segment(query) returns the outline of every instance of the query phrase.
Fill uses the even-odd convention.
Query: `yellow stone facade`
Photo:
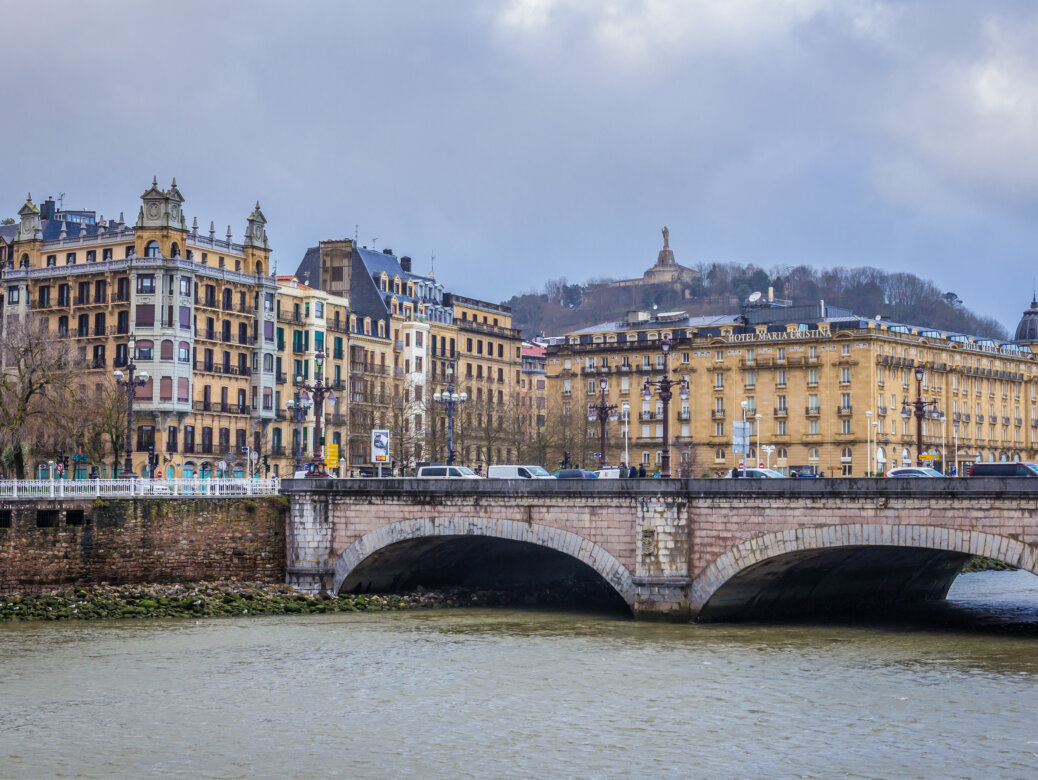
[[[638,316],[565,335],[547,349],[549,403],[559,410],[555,428],[570,427],[578,434],[556,444],[557,457],[565,447],[583,466],[599,448],[599,422],[589,422],[587,405],[599,401],[599,378],[608,378],[607,400],[630,413],[627,446],[631,461],[653,470],[660,463],[663,440],[662,404],[656,394],[647,402],[642,393],[644,381],[656,382],[665,375],[689,382],[690,394],[686,402],[675,392],[668,408],[673,476],[718,475],[740,464],[763,463],[784,472],[809,472],[829,476],[862,476],[916,463],[916,419],[902,417],[902,403],[915,400],[919,391],[941,414],[923,421],[923,462],[949,472],[957,463],[959,474],[974,460],[1035,460],[1038,450],[1038,362],[1029,345],[1006,343],[859,317],[822,305],[759,312],[745,324],[739,316],[688,318],[681,313]],[[745,419],[751,425],[750,453],[745,457],[733,452],[732,421]],[[623,423],[609,423],[607,453],[613,465],[624,458]],[[665,338],[672,340],[668,354],[660,348]],[[923,368],[923,380],[917,385],[915,367]]]
[[[149,446],[161,455],[157,475],[177,477],[216,472],[222,462],[228,474],[249,472],[246,448],[262,450],[266,429],[274,418],[274,327],[276,284],[270,276],[266,221],[258,205],[248,217],[243,243],[233,243],[229,226],[225,238],[217,238],[213,227],[201,234],[196,222],[189,228],[183,210],[184,199],[175,182],[165,191],[155,182],[143,193],[136,224],[98,218],[91,212],[60,211],[50,199],[40,208],[29,198],[19,212],[19,222],[4,271],[4,324],[12,317],[43,317],[54,337],[71,339],[86,365],[80,392],[90,392],[103,376],[124,368],[131,359],[152,378],[137,394],[132,435],[134,472],[143,474]],[[135,355],[127,354],[130,334],[136,338]],[[96,463],[103,472],[108,463]]]

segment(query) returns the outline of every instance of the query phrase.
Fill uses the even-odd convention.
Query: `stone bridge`
[[[665,480],[541,481],[513,480],[285,480],[281,488],[292,499],[287,531],[287,581],[304,592],[384,591],[451,584],[512,585],[564,582],[584,578],[607,586],[638,618],[721,620],[849,610],[943,598],[963,563],[973,556],[986,556],[1038,574],[1038,479],[984,479]]]

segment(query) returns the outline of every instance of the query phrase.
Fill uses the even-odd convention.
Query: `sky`
[[[416,272],[434,272],[450,291],[495,301],[544,286],[545,280],[638,276],[655,261],[665,224],[678,262],[874,267],[914,272],[959,295],[968,307],[1013,326],[1029,302],[1038,266],[1038,3],[1006,0],[925,2],[869,0],[474,0],[350,2],[57,2],[7,7],[0,57],[5,176],[0,214],[13,217],[29,191],[36,202],[64,192],[64,206],[133,218],[154,175],[165,188],[175,176],[190,218],[241,241],[247,215],[260,201],[279,274],[294,271],[306,248],[323,239],[357,237],[361,244],[412,256]]]

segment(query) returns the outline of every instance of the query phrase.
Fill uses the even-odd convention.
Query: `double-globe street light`
[[[447,415],[448,429],[447,460],[447,465],[453,465],[456,453],[454,447],[454,416],[458,406],[467,401],[468,397],[466,392],[456,393],[453,383],[454,371],[450,364],[447,368],[447,388],[442,392],[438,391],[433,394],[433,401],[443,406]]]
[[[302,462],[302,437],[303,423],[312,405],[312,402],[308,393],[296,390],[293,399],[288,401],[286,405],[297,425],[297,432],[295,452],[296,454],[296,471],[302,471],[303,467]]]
[[[646,379],[643,385],[644,398],[647,402],[651,400],[655,391],[663,405],[663,440],[661,474],[662,478],[671,478],[670,463],[669,403],[672,396],[673,387],[678,386],[681,399],[686,400],[690,394],[687,380],[675,381],[669,377],[669,352],[671,345],[671,340],[669,336],[662,338],[661,347],[664,354],[664,375],[661,379],[654,382]]]
[[[938,402],[936,399],[925,401],[922,397],[922,381],[925,373],[923,367],[919,366],[914,369],[917,382],[917,399],[911,402],[904,399],[900,415],[905,419],[915,416],[916,422],[917,466],[923,467],[923,438],[922,427],[924,418],[938,420],[943,416],[937,407]],[[929,412],[927,407],[932,408]]]
[[[296,383],[300,389],[300,400],[305,401],[311,399],[315,412],[313,455],[313,472],[317,474],[325,473],[323,448],[324,442],[322,433],[323,411],[323,404],[326,398],[331,405],[337,401],[332,385],[323,375],[323,365],[326,354],[322,351],[318,351],[315,355],[315,368],[314,383],[306,384],[302,377],[296,377]]]
[[[609,404],[606,397],[606,392],[608,385],[608,379],[604,375],[600,377],[600,400],[596,403],[588,405],[588,420],[593,421],[597,419],[600,424],[600,441],[599,464],[600,469],[607,468],[606,437],[606,423],[611,420],[615,421],[619,419],[618,406]]]
[[[128,342],[128,359],[125,378],[122,371],[116,369],[113,373],[117,386],[123,391],[126,397],[127,411],[126,433],[124,439],[124,462],[122,476],[132,478],[136,476],[133,471],[132,460],[132,439],[135,395],[137,388],[146,385],[149,379],[149,373],[145,370],[138,371],[134,361],[136,336],[131,333]]]

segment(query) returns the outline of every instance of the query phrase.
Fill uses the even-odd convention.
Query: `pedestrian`
[[[628,478],[633,479],[638,478],[638,469],[632,464],[629,469]]]
[[[640,464],[637,474],[638,478],[646,478],[647,474],[644,464]]]

